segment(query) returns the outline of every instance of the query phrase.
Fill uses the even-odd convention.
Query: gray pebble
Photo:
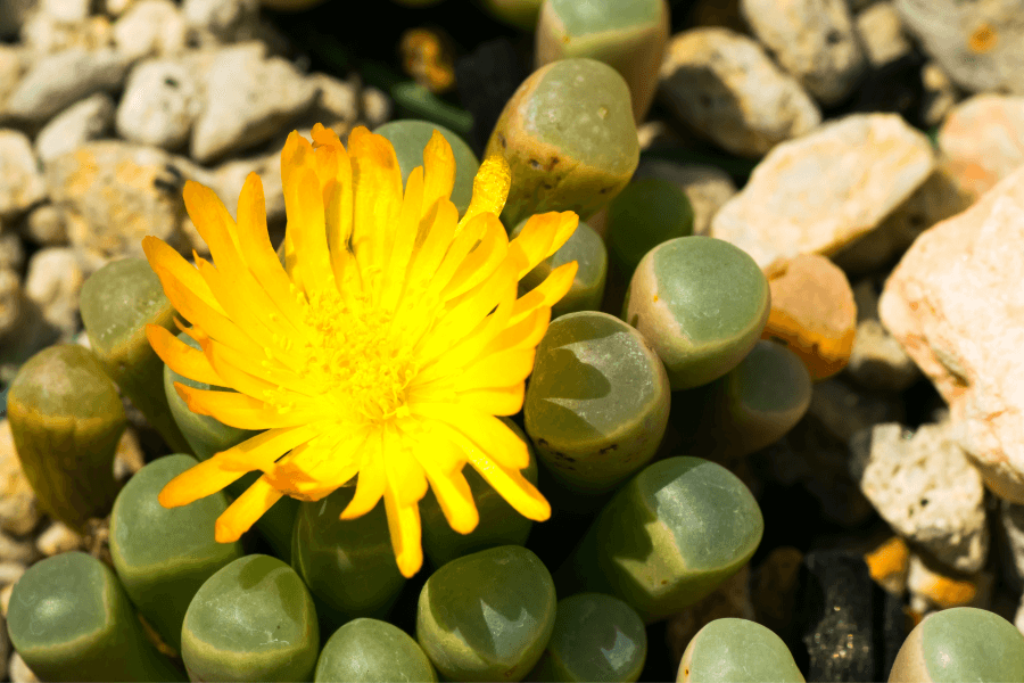
[[[864,72],[866,60],[855,32],[846,0],[740,0],[741,11],[757,37],[773,54],[782,67],[795,77],[819,102],[828,105],[836,104],[851,92]]]
[[[142,63],[135,67],[128,77],[124,94],[117,110],[116,120],[117,130],[121,137],[133,142],[168,149],[175,149],[185,144],[201,108],[200,91],[193,75],[183,62],[162,59]]]
[[[88,51],[80,48],[73,48],[39,58],[23,76],[7,100],[6,113],[10,116],[35,123],[42,123],[78,100],[100,91],[112,91],[120,86],[131,60],[123,53],[110,49]]]
[[[793,77],[779,70],[760,45],[750,38],[722,28],[700,28],[679,33],[670,40],[660,74],[659,97],[677,118],[728,151],[746,157],[760,157],[780,142],[802,135],[819,124],[822,116],[816,105]]]
[[[897,424],[888,423],[857,433],[850,441],[859,467],[863,465],[860,480],[861,489],[882,516],[897,533],[926,550],[936,559],[956,571],[971,573],[980,571],[988,556],[989,535],[984,504],[985,489],[982,478],[955,440],[951,423],[922,425],[914,434]]]
[[[37,160],[28,137],[18,131],[0,129],[0,219],[14,217],[28,210],[31,206],[45,198],[46,188]]]
[[[44,164],[58,156],[72,151],[86,142],[103,137],[110,130],[114,115],[114,104],[112,99],[104,93],[97,93],[74,104],[50,120],[36,137],[35,146],[38,157]]]
[[[306,79],[288,62],[280,58],[264,59],[264,45],[251,43],[226,48],[218,53],[206,74],[205,92],[211,93],[192,131],[191,156],[203,164],[224,155],[270,139],[290,121],[310,108],[318,93],[317,87]]]
[[[895,5],[909,31],[917,37],[923,50],[937,61],[956,84],[969,92],[1006,91],[1016,94],[1024,94],[1024,52],[1020,48],[1024,35],[1024,0],[978,0],[971,2],[960,0],[895,0]]]

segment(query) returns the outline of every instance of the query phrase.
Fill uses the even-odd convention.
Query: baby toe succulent
[[[328,639],[319,657],[314,677],[315,683],[341,681],[356,683],[386,683],[397,681],[432,683],[437,681],[437,674],[426,655],[413,638],[397,627],[387,622],[366,618],[359,618],[349,622],[340,628]]]
[[[571,312],[599,309],[604,295],[608,264],[608,253],[604,241],[593,229],[584,222],[580,222],[577,228],[564,245],[550,257],[541,263],[519,281],[519,292],[521,297],[542,283],[555,268],[573,261],[579,265],[569,292],[552,307],[552,319]],[[516,238],[526,224],[524,219],[512,230],[511,237]]]

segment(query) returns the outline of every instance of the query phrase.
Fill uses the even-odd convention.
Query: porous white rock
[[[38,134],[35,141],[36,152],[40,160],[45,163],[61,155],[72,151],[86,142],[103,137],[112,127],[115,109],[113,100],[105,93],[98,93],[79,101],[51,119]]]
[[[182,61],[160,59],[142,63],[135,67],[129,75],[121,101],[117,109],[116,120],[117,131],[124,139],[146,145],[172,150],[182,146],[188,141],[193,124],[201,109],[200,89],[193,74]]]
[[[5,107],[6,113],[12,117],[36,123],[42,123],[75,102],[96,92],[116,90],[120,85],[131,62],[130,58],[118,51],[110,49],[94,50],[73,48],[41,57],[32,64],[9,96]]]

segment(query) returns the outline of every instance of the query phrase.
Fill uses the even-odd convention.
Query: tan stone
[[[1019,504],[1024,502],[1024,356],[1024,290],[1021,286],[1021,275],[1024,271],[1024,167],[1003,180],[970,209],[931,228],[918,238],[887,281],[879,306],[882,324],[895,336],[949,404],[952,421],[959,424],[961,445],[981,470],[987,486],[998,495]]]
[[[1024,163],[1024,97],[989,93],[968,98],[951,111],[938,133],[939,149],[947,159],[952,173],[962,188],[975,197],[981,196]]]
[[[844,273],[826,258],[814,253],[776,262],[766,270],[771,292],[771,309],[768,321],[762,335],[763,339],[774,339],[783,343],[801,358],[814,380],[824,379],[841,371],[849,360],[855,339],[857,311],[851,287]]]
[[[0,530],[19,536],[27,534],[33,530],[40,520],[41,515],[35,493],[24,474],[15,450],[10,424],[7,419],[1,419],[0,424]]]
[[[985,571],[974,574],[963,574],[957,573],[935,562],[915,553],[911,553],[907,583],[907,587],[911,594],[910,606],[915,611],[923,615],[935,610],[955,607],[968,606],[986,609],[991,597],[993,576]]]
[[[892,536],[868,551],[864,556],[871,577],[877,584],[890,593],[901,595],[905,592],[909,568],[910,552],[905,541],[898,536]]]
[[[712,222],[711,236],[729,241],[748,252],[763,269],[779,258],[814,253],[830,256],[878,226],[882,220],[914,192],[935,168],[934,156],[926,136],[908,126],[899,116],[888,114],[856,114],[830,123],[803,137],[776,146],[755,169],[746,187],[719,211]]]

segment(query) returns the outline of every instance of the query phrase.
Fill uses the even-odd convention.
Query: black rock
[[[824,682],[885,680],[906,634],[901,599],[887,594],[871,580],[865,560],[858,555],[846,552],[818,551],[807,554],[804,559],[797,599],[796,617],[790,647],[799,666],[805,671],[807,680]]]

